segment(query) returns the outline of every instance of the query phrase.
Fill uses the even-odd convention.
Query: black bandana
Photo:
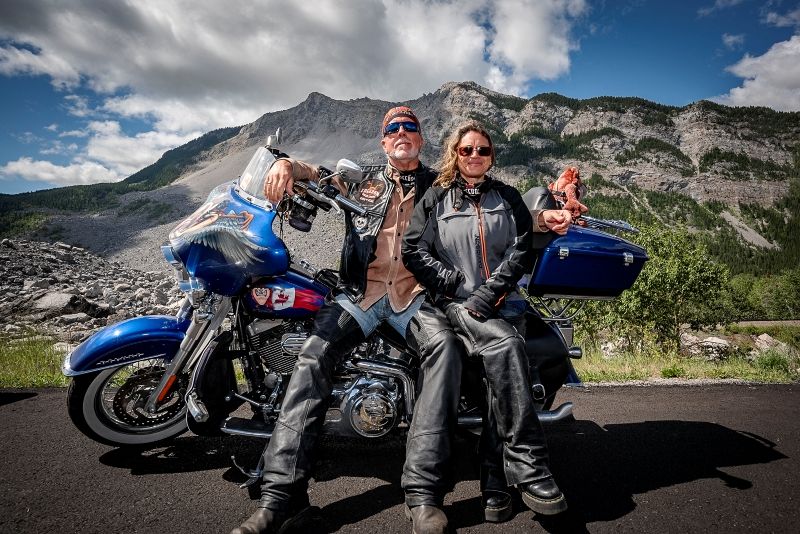
[[[460,174],[456,176],[455,185],[460,192],[460,196],[470,199],[472,202],[477,204],[480,200],[481,195],[491,188],[491,177],[487,175],[484,181],[477,184],[470,184],[462,178]],[[458,202],[457,208],[460,208],[460,202]]]

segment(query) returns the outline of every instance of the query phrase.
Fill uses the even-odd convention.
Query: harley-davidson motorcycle
[[[189,430],[199,435],[225,434],[269,438],[300,349],[309,335],[317,311],[338,280],[337,272],[293,259],[283,242],[283,221],[300,230],[309,231],[318,209],[350,212],[351,216],[370,217],[370,212],[324,183],[335,177],[350,185],[361,182],[365,169],[341,159],[334,172],[323,170],[319,183],[297,184],[302,191],[274,207],[263,195],[265,175],[277,157],[283,156],[271,137],[266,147],[259,147],[238,179],[213,189],[205,203],[173,230],[161,251],[174,269],[185,297],[176,316],[142,316],[103,328],[66,356],[62,372],[71,378],[67,401],[69,414],[76,427],[93,440],[118,446],[147,445],[172,438]],[[589,219],[588,227],[573,226],[565,236],[553,236],[541,246],[535,268],[520,288],[530,303],[527,316],[528,351],[539,372],[546,396],[538,401],[537,412],[544,422],[571,416],[571,402],[552,409],[556,393],[565,382],[579,382],[570,360],[581,356],[581,349],[573,346],[573,319],[585,299],[612,299],[633,284],[648,256],[642,248],[598,228],[635,230],[624,222]],[[325,424],[327,433],[375,438],[409,427],[414,409],[418,360],[392,328],[379,329],[346,357],[335,371],[332,397]],[[481,427],[481,370],[476,363],[465,366],[458,426],[475,429]]]

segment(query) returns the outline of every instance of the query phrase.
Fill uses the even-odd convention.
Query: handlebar
[[[605,228],[619,230],[634,233],[639,233],[639,230],[625,221],[617,220],[609,220],[599,219],[585,215],[581,215],[577,220],[584,220],[589,228],[603,229]]]
[[[328,188],[321,188],[316,182],[301,182],[294,185],[304,187],[309,194],[316,200],[330,205],[337,209],[341,208],[352,213],[362,216],[366,215],[368,211],[365,207],[338,193],[332,197]]]

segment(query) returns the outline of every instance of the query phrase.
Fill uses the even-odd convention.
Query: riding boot
[[[448,523],[447,516],[440,507],[428,505],[422,505],[409,508],[406,506],[406,517],[412,521],[412,534],[443,534],[447,532],[448,528]]]
[[[230,534],[273,534],[278,532],[285,522],[285,514],[265,508],[259,507],[249,518],[238,527],[232,530]]]
[[[306,490],[312,464],[311,454],[323,426],[332,388],[332,376],[335,368],[342,356],[348,354],[364,337],[360,327],[351,315],[334,302],[326,302],[317,315],[311,334],[302,347],[282,403],[280,415],[263,455],[262,496],[259,506],[283,512],[303,507],[294,502],[307,503]]]
[[[567,504],[563,494],[552,478],[548,478],[527,484],[520,484],[519,489],[523,500],[530,509],[544,515],[554,515],[562,512],[567,509]]]
[[[502,462],[503,445],[497,434],[496,424],[493,413],[489,408],[490,396],[488,384],[485,378],[482,383],[485,402],[481,404],[483,424],[478,449],[478,453],[480,460],[480,487],[482,496],[481,503],[486,521],[495,523],[507,521],[511,516],[513,511],[511,495],[507,486]]]

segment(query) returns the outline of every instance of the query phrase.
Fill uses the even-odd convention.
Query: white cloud
[[[339,99],[365,97],[402,101],[434,90],[447,81],[473,80],[499,91],[524,95],[535,80],[551,80],[569,71],[571,53],[577,45],[569,40],[576,22],[588,12],[587,0],[370,0],[295,2],[276,0],[248,0],[230,4],[213,0],[140,0],[133,2],[30,0],[2,0],[0,8],[0,73],[8,75],[45,75],[65,93],[65,105],[72,116],[103,123],[132,118],[152,125],[152,132],[132,135],[119,130],[111,133],[94,123],[83,157],[104,167],[108,173],[123,174],[154,162],[162,151],[208,130],[249,123],[266,112],[292,107],[314,90]]]
[[[726,70],[745,80],[742,85],[715,99],[720,103],[737,106],[767,106],[780,111],[800,111],[800,35],[795,35],[787,41],[776,43],[763,55],[755,57],[747,55]]]
[[[715,12],[732,7],[736,6],[742,3],[745,0],[715,0],[714,5],[698,9],[698,15],[702,17],[707,16]]]
[[[723,43],[727,49],[732,50],[740,49],[744,43],[744,34],[733,35],[725,33],[722,36]]]
[[[72,116],[83,118],[84,117],[89,117],[97,113],[89,107],[88,99],[86,97],[72,94],[64,96],[66,110]]]
[[[199,136],[201,132],[195,132],[181,135],[154,131],[145,132],[130,136],[126,135],[121,129],[119,123],[115,121],[94,121],[89,124],[89,129],[92,133],[87,145],[85,157],[91,160],[100,162],[112,172],[118,175],[127,176],[143,168],[157,160],[167,150],[185,143]]]
[[[58,137],[72,137],[83,138],[88,136],[89,132],[85,130],[70,130],[68,131],[60,132]]]
[[[502,92],[522,93],[531,79],[552,80],[569,71],[570,62],[569,53],[578,47],[571,39],[571,27],[576,18],[586,13],[588,7],[583,0],[562,1],[550,0],[512,0],[496,4],[493,20],[496,30],[488,49],[495,69],[491,74],[499,79],[493,88]]]
[[[105,182],[115,182],[121,180],[123,177],[95,162],[82,162],[64,166],[56,165],[48,161],[34,160],[28,157],[24,157],[0,167],[0,178],[19,177],[31,181],[44,181],[59,186]]]
[[[795,9],[785,14],[781,14],[776,12],[770,11],[767,12],[764,17],[764,22],[779,27],[800,27],[800,6]]]
[[[64,88],[73,88],[79,83],[80,77],[78,73],[63,57],[47,52],[35,53],[30,50],[20,47],[5,45],[0,48],[0,74],[11,76],[16,75],[47,74],[52,78],[53,85]]]

